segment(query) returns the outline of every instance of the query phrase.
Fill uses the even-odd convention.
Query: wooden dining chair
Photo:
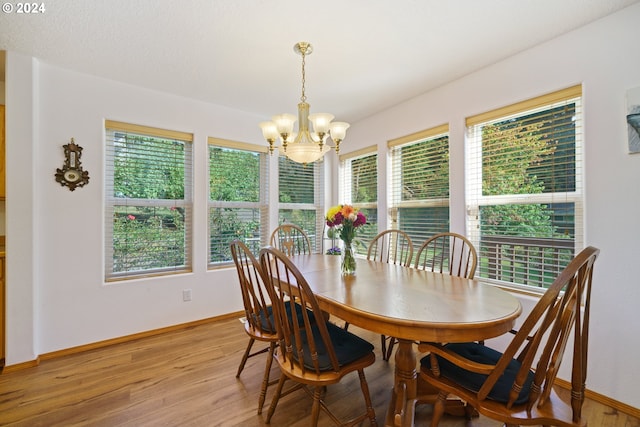
[[[402,230],[390,229],[382,232],[373,238],[368,247],[367,255],[367,259],[405,266],[410,266],[412,261],[413,251],[413,244],[408,234]]]
[[[477,253],[475,248],[471,242],[464,236],[453,232],[446,232],[437,234],[429,238],[421,245],[416,254],[413,264],[415,268],[466,278],[473,279],[474,277],[477,264]]]
[[[297,225],[289,223],[284,223],[279,226],[272,232],[270,240],[270,245],[282,251],[288,256],[303,254],[312,254],[312,248],[310,240],[304,230]]]
[[[390,229],[382,232],[375,236],[369,245],[367,255],[367,260],[372,260],[409,267],[411,265],[413,253],[413,244],[408,234],[402,230]],[[381,335],[381,345],[383,360],[388,361],[392,353],[393,345],[397,339]],[[349,325],[345,324],[345,330]],[[389,341],[389,345],[387,347],[387,341]]]
[[[504,423],[508,426],[525,425],[563,426],[568,427],[586,426],[586,421],[581,414],[584,397],[587,369],[587,354],[592,278],[593,269],[599,250],[593,247],[588,247],[577,255],[557,277],[540,299],[513,338],[503,353],[477,343],[420,344],[419,349],[430,354],[421,359],[420,377],[439,390],[438,398],[435,404],[431,426],[437,426],[449,394],[457,396],[483,415]],[[570,405],[558,397],[553,388],[566,346],[570,338],[573,342]]]
[[[314,321],[310,314],[315,314],[315,319],[323,319],[317,299],[303,276],[283,252],[270,246],[260,250],[260,260],[265,281],[268,287],[273,303],[279,342],[274,355],[282,371],[277,388],[267,414],[266,423],[270,423],[272,417],[281,397],[301,388],[305,390],[313,399],[311,414],[311,426],[317,426],[320,409],[326,412],[334,423],[341,426],[351,426],[356,425],[368,419],[372,426],[377,425],[364,369],[376,362],[372,344],[345,330],[327,321]],[[323,398],[329,385],[340,382],[343,377],[354,371],[358,373],[366,410],[362,414],[346,422],[342,422],[330,411]],[[294,303],[309,309],[298,312],[294,311],[290,315],[286,315],[286,304]],[[291,380],[297,384],[283,391],[286,380]]]
[[[258,405],[258,414],[261,414],[263,405],[266,397],[267,388],[277,380],[271,382],[269,378],[274,352],[278,339],[273,317],[271,302],[268,291],[263,281],[259,262],[245,244],[237,239],[230,243],[231,252],[235,264],[239,279],[245,314],[244,325],[245,332],[249,337],[249,341],[237,371],[236,378],[242,373],[248,358],[268,352]],[[252,348],[256,340],[268,343],[268,347],[251,353]]]

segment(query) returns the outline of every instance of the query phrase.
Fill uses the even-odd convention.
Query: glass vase
[[[341,266],[341,270],[343,275],[354,275],[356,271],[356,261],[354,255],[353,247],[351,241],[344,241],[344,246],[342,254]]]

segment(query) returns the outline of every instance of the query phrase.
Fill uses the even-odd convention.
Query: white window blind
[[[295,162],[283,156],[279,156],[279,223],[292,223],[301,227],[307,234],[315,251],[319,252],[321,250],[324,221],[324,161],[322,160],[306,165]]]
[[[265,243],[268,226],[268,217],[267,196],[268,192],[267,153],[266,147],[261,147],[209,137],[209,266],[229,265],[232,261],[229,244],[233,239],[241,239],[256,255]]]
[[[341,203],[350,204],[359,209],[367,217],[367,225],[358,228],[357,237],[359,244],[355,246],[356,253],[366,255],[368,246],[373,237],[377,235],[378,211],[378,205],[377,186],[378,182],[377,147],[373,146],[362,150],[344,155],[340,155],[340,175],[339,190]],[[329,240],[331,246],[339,246],[335,238]]]
[[[388,142],[391,156],[391,198],[390,227],[402,230],[409,234],[415,246],[419,246],[426,239],[437,233],[449,231],[449,149],[448,124],[434,128]]]
[[[106,196],[105,251],[106,281],[150,275],[190,271],[192,264],[192,134],[106,120]]]
[[[504,283],[542,287],[547,287],[583,245],[582,160],[582,128],[581,85],[570,88],[482,114],[467,119],[467,215],[469,236],[479,252],[479,266],[476,276]]]

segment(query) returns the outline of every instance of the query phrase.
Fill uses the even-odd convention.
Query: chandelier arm
[[[335,140],[334,141],[335,145],[334,149],[335,149],[336,154],[339,154],[340,146],[341,139],[337,139]]]

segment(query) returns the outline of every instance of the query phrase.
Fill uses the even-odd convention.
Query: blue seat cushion
[[[457,383],[466,389],[477,393],[488,376],[463,369],[440,356],[436,355],[442,376]],[[467,343],[453,343],[445,345],[447,349],[469,360],[479,363],[492,365],[496,364],[502,355],[500,352],[475,342]],[[513,359],[508,365],[504,372],[488,395],[488,399],[504,403],[508,402],[511,388],[521,364],[518,360]],[[515,404],[525,403],[528,399],[534,374],[530,370]],[[421,359],[421,366],[427,369],[431,368],[430,356],[426,356]]]
[[[344,366],[361,358],[372,352],[374,347],[371,343],[329,322],[325,322],[340,367]],[[312,332],[318,354],[318,365],[320,371],[332,371],[333,367],[327,353],[317,325],[312,326]],[[302,330],[303,349],[303,363],[306,368],[311,369],[315,369],[310,352],[306,335]],[[292,356],[299,361],[296,353]],[[293,341],[295,342],[294,336]]]
[[[266,317],[264,313],[260,313],[260,320],[261,328],[263,332],[272,333],[276,333],[272,306],[268,306],[266,310]],[[293,304],[297,315],[296,319],[300,319],[300,324],[302,324],[302,307],[298,304]],[[288,318],[291,318],[291,301],[285,302],[285,307],[286,313]],[[313,313],[309,310],[307,310],[309,316],[310,322],[315,322]],[[268,317],[268,322],[267,319],[267,315]]]

